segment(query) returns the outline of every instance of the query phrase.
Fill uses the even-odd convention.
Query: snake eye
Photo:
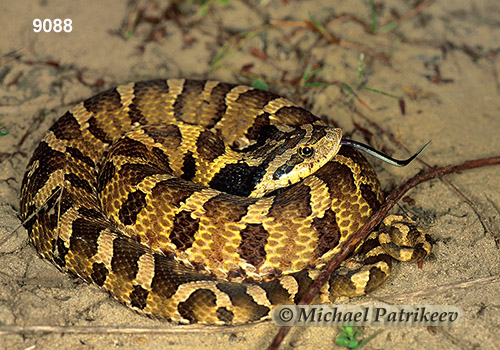
[[[314,148],[307,146],[303,146],[299,148],[298,152],[300,156],[304,158],[308,158],[312,156],[313,156],[314,152]]]

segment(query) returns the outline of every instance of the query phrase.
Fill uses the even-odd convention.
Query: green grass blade
[[[368,337],[362,340],[359,344],[358,348],[360,348],[365,345],[365,344],[376,336],[383,331],[379,330]]]
[[[309,14],[309,19],[311,22],[322,35],[327,38],[331,36],[324,26],[321,24],[316,20],[314,18],[311,14],[310,12]]]
[[[393,21],[380,29],[379,32],[382,33],[391,31],[393,29],[398,26],[398,23],[395,21]]]
[[[400,98],[400,97],[390,94],[386,92],[381,91],[376,89],[369,88],[365,86],[362,87],[362,88],[369,91],[377,93],[394,98],[399,100]]]
[[[359,87],[360,86],[363,73],[364,67],[364,55],[362,52],[360,55],[358,69],[358,79],[357,83]]]
[[[370,5],[371,19],[372,19],[370,28],[372,33],[373,33],[376,31],[377,27],[377,21],[375,8],[374,1],[372,0],[370,0]]]

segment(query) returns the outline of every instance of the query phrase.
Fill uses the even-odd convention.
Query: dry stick
[[[317,294],[322,286],[324,285],[333,271],[345,260],[366,237],[382,219],[386,216],[388,212],[396,203],[400,199],[412,188],[421,183],[448,174],[464,170],[500,164],[500,156],[495,157],[467,161],[458,165],[443,167],[419,174],[407,180],[388,196],[377,212],[374,213],[362,228],[340,247],[340,253],[329,262],[326,268],[314,282],[312,286],[307,293],[298,304],[303,305],[309,304]],[[282,326],[270,345],[267,350],[274,350],[278,349],[282,341],[292,327]]]

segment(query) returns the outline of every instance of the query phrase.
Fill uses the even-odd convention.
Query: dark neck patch
[[[266,166],[263,164],[259,166],[250,166],[243,162],[232,164],[230,164],[220,170],[212,179],[209,184],[209,187],[216,189],[223,192],[240,196],[247,196],[254,190],[256,185],[262,178],[265,174]]]

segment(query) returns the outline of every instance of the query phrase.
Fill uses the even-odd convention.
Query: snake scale
[[[41,256],[51,261],[62,270],[99,285],[120,302],[141,313],[178,323],[239,324],[267,319],[275,305],[296,303],[303,297],[323,268],[339,251],[339,246],[361,227],[379,206],[383,197],[376,174],[364,157],[352,147],[340,145],[341,130],[329,126],[314,115],[285,98],[246,86],[210,81],[169,79],[130,83],[101,93],[76,105],[55,122],[36,149],[27,167],[21,190],[21,214],[33,244]],[[427,237],[409,220],[391,215],[359,248],[356,256],[336,271],[322,289],[315,302],[330,302],[342,295],[353,296],[365,294],[380,285],[389,275],[391,255],[401,260],[416,261],[423,259],[431,250]]]

